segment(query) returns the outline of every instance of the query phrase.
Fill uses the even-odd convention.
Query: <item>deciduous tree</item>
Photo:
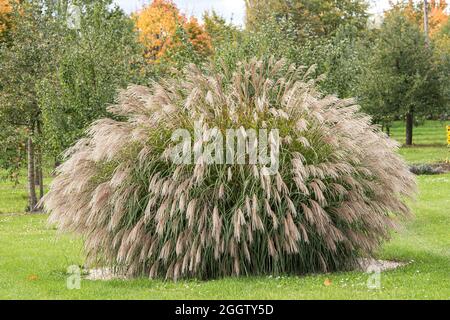
[[[93,121],[108,114],[106,110],[107,105],[113,103],[118,89],[125,87],[131,82],[139,82],[141,68],[145,63],[143,56],[143,49],[139,43],[133,21],[118,8],[111,8],[111,0],[93,1],[80,1],[79,6],[83,13],[78,22],[79,26],[74,29],[67,28],[58,40],[58,49],[53,58],[57,68],[54,72],[50,74],[40,83],[38,96],[42,111],[44,122],[44,130],[47,153],[56,158],[77,139],[83,136],[86,127]]]
[[[12,7],[8,0],[0,0],[0,42],[4,41],[8,38],[8,34],[11,26],[11,21]]]
[[[428,3],[428,28],[430,36],[434,37],[447,22],[449,17],[447,13],[448,5],[447,0],[429,0]],[[403,0],[392,4],[392,10],[402,11],[407,18],[412,22],[420,26],[423,31],[424,27],[424,1]]]
[[[175,4],[171,1],[167,0],[154,0],[151,4],[140,10],[135,16],[135,23],[140,35],[140,39],[146,48],[146,58],[151,62],[159,63],[168,50],[181,45],[177,33],[181,27],[187,35],[188,40],[192,45],[194,49],[198,54],[203,55],[209,54],[211,50],[210,38],[202,26],[201,27],[195,18],[189,19],[182,15],[179,11]]]
[[[433,54],[432,49],[425,46],[425,36],[418,26],[405,16],[403,12],[398,10],[393,10],[388,13],[382,26],[375,44],[371,51],[372,57],[360,82],[360,91],[361,102],[365,110],[374,116],[377,121],[390,120],[397,117],[406,117],[406,144],[410,146],[413,142],[413,133],[414,117],[420,115],[432,115],[439,112],[443,105],[443,99],[438,74],[432,58]]]
[[[53,57],[57,43],[55,39],[55,27],[52,23],[54,8],[51,1],[25,1],[14,4],[12,13],[14,26],[10,32],[13,40],[8,46],[0,47],[0,54],[1,58],[0,65],[0,122],[8,130],[24,132],[26,136],[28,173],[28,195],[29,199],[28,210],[32,212],[37,211],[37,197],[35,188],[36,172],[40,172],[39,160],[43,154],[38,142],[42,126],[42,111],[38,98],[38,87],[40,82],[54,68]]]
[[[203,16],[204,26],[206,33],[210,36],[213,48],[224,43],[228,43],[236,41],[240,37],[241,30],[237,27],[231,23],[229,23],[222,17],[218,13],[214,11],[209,12],[205,12]]]
[[[246,27],[253,30],[257,29],[265,23],[271,15],[277,18],[291,19],[295,24],[301,36],[311,35],[320,36],[329,35],[335,32],[341,25],[346,24],[356,25],[360,27],[366,27],[368,15],[367,11],[368,5],[365,0],[342,0],[338,1],[332,0],[296,0],[292,1],[284,0],[246,0]]]

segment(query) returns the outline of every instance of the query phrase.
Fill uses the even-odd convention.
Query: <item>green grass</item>
[[[450,238],[448,234],[450,223],[450,201],[448,197],[448,191],[450,187],[450,174],[436,176],[419,176],[420,192],[419,200],[414,204],[414,210],[417,216],[415,220],[407,224],[405,230],[395,235],[393,240],[384,246],[379,254],[380,258],[410,262],[407,266],[381,274],[381,290],[372,290],[367,288],[368,275],[361,272],[352,272],[296,277],[266,277],[232,278],[210,281],[181,281],[177,283],[144,279],[104,281],[94,281],[82,280],[80,290],[68,290],[66,286],[67,275],[66,271],[69,266],[83,264],[81,240],[67,236],[56,236],[56,230],[46,225],[46,215],[23,215],[17,214],[0,216],[0,298],[7,299],[349,299],[448,299],[450,295]],[[330,279],[333,283],[329,286],[324,286],[325,279]]]
[[[403,147],[398,151],[405,159],[408,163],[413,164],[436,163],[441,163],[446,161],[447,159],[450,160],[450,147],[428,147]]]
[[[424,124],[414,127],[413,132],[413,144],[421,146],[423,145],[446,146],[447,144],[447,133],[446,126],[450,125],[450,121],[446,122],[442,121],[425,121]],[[395,121],[392,126],[391,131],[391,137],[396,140],[403,144],[405,143],[405,126],[404,122],[400,121]]]
[[[420,194],[413,206],[417,219],[408,223],[403,231],[394,235],[393,240],[385,245],[379,253],[379,258],[411,262],[406,266],[396,270],[381,273],[381,290],[371,290],[367,288],[368,275],[361,272],[353,272],[297,277],[270,277],[230,278],[204,282],[200,281],[181,281],[177,283],[144,279],[124,281],[117,280],[105,282],[82,280],[80,290],[68,290],[66,286],[68,266],[83,264],[82,242],[78,238],[67,236],[56,236],[56,230],[46,224],[47,215],[8,214],[23,211],[26,205],[26,187],[24,178],[16,189],[10,182],[0,182],[0,299],[350,299],[448,299],[450,295],[450,239],[448,231],[450,226],[450,174],[434,176],[422,176],[418,178]],[[402,148],[399,152],[411,163],[425,163],[443,161],[447,156],[448,149],[445,145],[439,146],[441,126],[438,122],[427,122],[421,130],[428,131],[432,138],[420,137],[420,127],[416,129],[419,143],[430,142],[433,146]],[[399,139],[401,126],[393,129],[394,137]],[[326,278],[333,282],[330,286],[323,285]]]
[[[0,181],[0,195],[1,193],[0,202],[0,214],[5,213],[23,212],[25,210],[27,202],[27,195],[25,185],[22,183],[16,186],[13,182],[7,181]]]
[[[450,149],[447,145],[447,134],[446,125],[450,125],[450,122],[432,121],[425,121],[424,124],[414,128],[413,141],[414,146],[410,147],[402,147],[399,152],[404,157],[408,163],[414,164],[423,163],[432,163],[443,162],[450,158]],[[405,126],[403,121],[395,121],[391,129],[391,137],[399,142],[399,143],[404,144],[405,140]]]
[[[27,204],[27,185],[25,176],[22,174],[18,184],[17,185],[13,182],[8,180],[0,180],[0,215],[6,213],[17,213],[25,211]],[[47,188],[51,180],[52,179],[48,177],[44,179],[45,192]],[[39,192],[37,187],[35,191]]]

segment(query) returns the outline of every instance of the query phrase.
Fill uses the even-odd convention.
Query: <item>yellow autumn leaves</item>
[[[6,22],[8,18],[7,16],[12,10],[12,8],[10,4],[9,5],[9,0],[0,0],[0,36],[1,38],[1,34],[5,31],[6,27]]]
[[[181,41],[175,37],[177,28],[182,28],[186,34],[189,41],[197,52],[201,54],[208,54],[211,50],[211,42],[209,36],[195,18],[187,19],[178,9],[172,1],[166,0],[154,0],[151,4],[138,11],[134,16],[135,23],[139,33],[139,38],[146,48],[146,58],[151,62],[159,62],[162,57],[166,54],[167,50],[181,45]]]

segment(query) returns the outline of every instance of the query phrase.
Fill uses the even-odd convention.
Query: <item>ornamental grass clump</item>
[[[239,65],[231,75],[210,70],[204,73],[192,65],[181,76],[156,83],[150,87],[132,86],[120,93],[117,104],[108,108],[117,120],[103,119],[94,123],[87,137],[79,141],[69,150],[45,199],[45,208],[51,213],[50,221],[66,232],[76,232],[84,237],[88,266],[112,267],[131,276],[145,276],[174,279],[195,277],[203,279],[237,275],[299,274],[340,270],[355,267],[359,257],[370,257],[402,219],[411,215],[405,201],[415,193],[415,181],[406,164],[395,152],[398,145],[372,125],[369,117],[361,113],[353,100],[321,95],[310,77],[311,71],[274,60],[262,61],[253,60]],[[278,167],[276,172],[263,175],[263,164],[207,164],[203,161],[177,163],[169,156],[179,143],[173,139],[173,133],[180,129],[194,132],[198,123],[203,129],[211,128],[223,133],[229,129],[277,129],[279,133]],[[200,144],[193,141],[189,148],[198,149]]]

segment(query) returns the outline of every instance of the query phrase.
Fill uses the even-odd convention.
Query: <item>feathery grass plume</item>
[[[360,256],[371,256],[401,219],[411,215],[405,201],[415,194],[415,180],[402,159],[396,154],[397,144],[372,125],[369,117],[359,112],[353,100],[343,100],[333,96],[323,97],[316,89],[315,81],[310,78],[311,71],[274,60],[260,61],[255,59],[239,65],[230,78],[212,69],[204,73],[192,65],[179,77],[155,83],[151,88],[132,86],[120,94],[117,104],[108,109],[121,120],[103,119],[94,123],[87,138],[81,140],[69,150],[45,200],[45,208],[51,213],[50,221],[57,224],[61,231],[79,233],[84,237],[88,265],[110,266],[134,276],[164,277],[172,279],[195,277],[203,279],[234,275],[291,274],[341,270],[353,267]],[[181,128],[193,133],[195,121],[208,128],[218,128],[223,134],[229,128],[279,129],[281,141],[278,173],[273,176],[263,175],[261,165],[176,164],[167,158],[167,151],[176,145],[171,139],[173,131]]]

